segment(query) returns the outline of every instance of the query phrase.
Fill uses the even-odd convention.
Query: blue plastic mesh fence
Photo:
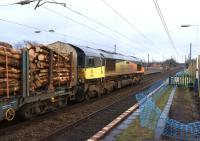
[[[155,129],[156,125],[161,113],[161,110],[157,107],[153,101],[153,99],[151,98],[147,100],[140,108],[140,123],[141,127],[146,127],[151,129]]]
[[[181,140],[186,140],[199,141],[200,139],[200,121],[196,122],[185,124],[172,119],[169,119],[169,117],[166,121],[165,129],[164,130],[163,135],[175,138]]]
[[[146,96],[160,86],[163,82],[164,81],[157,81],[155,84],[147,88],[142,92],[137,94],[136,96],[136,100],[139,101],[146,97]],[[141,103],[140,101],[139,103]]]
[[[158,120],[162,118],[162,119],[166,121],[165,128],[162,134],[162,135],[170,137],[181,140],[189,140],[200,141],[200,121],[196,122],[185,124],[172,119],[170,119],[167,117],[161,117],[161,114],[162,112],[155,103],[160,98],[167,88],[167,85],[163,85],[152,97],[147,97],[148,94],[154,90],[163,83],[160,82],[155,85],[151,87],[145,91],[136,95],[136,98],[139,103],[140,113],[140,123],[141,127],[144,127],[149,128],[154,130],[156,129]]]
[[[153,91],[161,85],[164,82],[160,81],[142,93],[137,94],[136,97],[137,101],[139,102],[140,112],[140,123],[142,127],[146,127],[151,129],[155,129],[155,128],[157,124],[158,119],[159,119],[161,114],[161,110],[157,107],[155,103],[162,95],[166,89],[167,87],[167,85],[163,85],[158,91],[157,90],[153,96],[148,98],[147,95],[151,92]]]

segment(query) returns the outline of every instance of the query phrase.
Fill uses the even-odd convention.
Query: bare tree
[[[24,47],[29,43],[30,43],[36,46],[40,44],[39,43],[35,41],[23,40],[24,41],[17,42],[14,46],[14,48],[19,49],[23,48]]]

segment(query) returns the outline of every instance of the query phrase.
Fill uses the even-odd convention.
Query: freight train
[[[141,61],[137,57],[123,55],[121,54],[99,49],[94,49],[89,47],[79,46],[58,41],[47,46],[38,46],[28,45],[20,50],[19,64],[20,75],[19,80],[20,80],[19,87],[16,87],[16,82],[11,89],[10,78],[17,75],[9,75],[9,65],[17,65],[12,63],[8,64],[9,58],[14,58],[7,51],[12,49],[6,49],[6,47],[0,46],[0,48],[3,48],[6,55],[5,62],[0,62],[0,68],[3,68],[6,76],[1,82],[5,85],[5,91],[0,91],[0,120],[6,119],[9,121],[14,120],[16,113],[25,118],[30,118],[58,108],[66,106],[69,101],[78,101],[89,100],[94,97],[101,95],[126,86],[128,85],[137,84],[142,80],[144,73],[144,68]],[[4,53],[0,52],[0,56]]]

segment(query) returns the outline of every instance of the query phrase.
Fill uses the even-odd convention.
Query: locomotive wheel
[[[6,120],[11,121],[15,118],[15,110],[11,108],[7,109],[5,114]]]

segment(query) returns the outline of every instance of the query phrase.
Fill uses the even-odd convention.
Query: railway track
[[[63,141],[70,140],[68,141],[86,140],[101,129],[108,124],[114,119],[118,116],[123,112],[136,103],[136,100],[134,96],[133,97],[134,94],[130,95],[129,95],[122,99],[118,100],[117,97],[114,97],[113,100],[114,102],[111,104],[93,113],[74,123],[70,125],[63,125],[63,127],[57,130],[45,137],[40,140],[42,141],[47,141],[51,140],[56,141]],[[143,88],[142,87],[140,91],[150,86],[151,84],[152,83],[146,85],[144,84],[145,83],[151,82],[154,81],[155,83],[156,79],[152,80],[155,76],[152,76],[147,79],[146,78],[144,83],[144,80],[143,83],[145,86]],[[165,75],[162,79],[166,77]],[[137,92],[132,92],[135,93]]]
[[[0,130],[0,139],[3,140],[13,140],[11,139],[20,140],[53,140],[51,139],[58,140],[84,140],[88,138],[95,133],[100,129],[107,124],[124,111],[136,102],[135,98],[131,94],[138,92],[145,88],[149,86],[154,82],[167,76],[168,74],[163,75],[161,74],[155,74],[153,75],[145,76],[145,78],[141,84],[130,88],[124,88],[114,92],[111,94],[103,96],[103,98],[99,98],[92,100],[88,102],[79,103],[57,111],[36,118],[29,121],[21,122],[13,126],[6,128]],[[59,139],[56,139],[57,135],[61,135]],[[103,102],[106,105],[102,105]]]
[[[74,108],[78,108],[76,107],[82,106],[87,103],[88,103],[86,100],[85,102],[79,103],[69,103],[69,105],[65,107],[64,107],[61,109],[54,111],[50,112],[52,113],[47,113],[44,115],[34,118],[30,119],[34,122],[36,122],[42,120],[43,118],[47,118],[47,117],[55,115],[60,112],[64,112],[67,110],[65,109],[66,107],[68,111],[72,110]],[[6,121],[1,121],[0,124],[1,125],[0,128],[0,136],[2,132],[3,133],[4,133],[4,129],[8,130],[10,128],[14,128],[18,127],[19,123],[21,127],[21,125],[26,125],[29,121],[24,120],[17,117],[15,117],[17,118],[12,121],[8,122],[5,120]],[[144,79],[143,82],[148,81],[153,78],[156,74],[149,74],[145,76],[144,75]],[[108,95],[103,95],[99,98],[97,97],[94,99],[92,99],[88,102],[94,102],[100,99],[101,98],[106,98],[106,97],[114,94],[115,92]],[[122,91],[127,88],[126,86],[126,88],[122,88]]]

